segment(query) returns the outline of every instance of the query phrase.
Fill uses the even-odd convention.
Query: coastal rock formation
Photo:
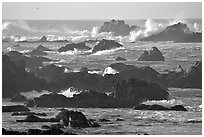
[[[187,110],[184,106],[180,105],[176,105],[169,108],[167,107],[163,107],[165,106],[155,104],[151,105],[140,104],[136,106],[135,105],[134,110],[148,110],[163,111],[167,110],[170,111],[187,111]]]
[[[144,53],[139,57],[138,61],[165,61],[165,60],[162,54],[156,47],[152,47],[152,49],[148,52],[149,51],[144,51]]]
[[[122,45],[118,43],[113,40],[109,40],[103,39],[93,48],[92,53],[94,53],[98,51],[108,50],[112,49],[124,47]]]
[[[180,75],[177,75],[177,77],[172,77],[175,75],[171,75],[176,73],[174,72],[169,73],[170,76],[169,76],[171,80],[169,81],[168,86],[174,87],[187,88],[200,88],[201,90],[202,86],[202,61],[198,61],[196,62],[192,65],[190,69],[186,69],[188,70],[184,73]]]
[[[187,25],[183,23],[179,22],[176,24],[174,24],[170,26],[168,26],[162,31],[156,34],[154,34],[148,37],[141,39],[141,41],[166,41],[183,42],[202,42],[202,33],[197,33],[191,32]]]
[[[56,119],[62,120],[63,121],[63,125],[65,126],[76,127],[81,128],[96,127],[96,124],[97,123],[94,123],[86,118],[86,117],[82,112],[74,111],[69,111],[65,109],[64,110],[60,110],[62,111],[56,116]],[[100,126],[98,123],[97,125]]]
[[[48,86],[45,80],[39,79],[31,73],[25,71],[25,64],[23,61],[17,62],[14,63],[14,62],[10,60],[9,56],[5,55],[3,55],[2,58],[2,96],[5,97],[13,97],[14,95],[23,91],[48,89],[47,88]]]
[[[44,119],[46,118],[40,118],[34,115],[34,114],[31,114],[27,115],[27,117],[25,119],[21,120],[16,120],[16,122],[58,122],[61,120],[54,118],[50,118]]]
[[[43,62],[48,62],[53,60],[51,59],[49,59],[45,57],[41,57],[31,56],[30,57],[16,51],[11,51],[7,53],[6,53],[14,63],[17,62],[18,62],[17,65],[19,62],[23,62],[25,63],[25,67],[31,70],[31,71],[34,70],[35,70],[35,68],[41,67],[43,66]]]
[[[76,43],[78,44],[73,43],[65,45],[65,46],[58,49],[58,52],[63,52],[70,51],[70,50],[74,51],[74,49],[81,50],[90,50],[91,48],[87,46],[85,46],[87,45],[83,42],[79,43]]]
[[[46,95],[43,95],[37,98],[32,99],[36,102],[32,104],[36,106],[37,107],[78,107],[85,108],[89,107],[93,108],[98,107],[96,108],[125,107],[132,107],[136,104],[138,104],[141,100],[145,99],[154,100],[164,100],[168,98],[168,92],[167,92],[162,88],[156,84],[152,83],[150,83],[133,78],[129,78],[129,79],[122,81],[114,86],[114,88],[113,92],[109,95],[91,90],[86,90],[70,98],[65,97],[65,96],[54,93]]]
[[[16,112],[12,113],[12,116],[17,116],[30,115],[43,116],[47,116],[47,114],[45,113],[38,113],[27,111],[23,112]]]
[[[47,42],[48,41],[46,36],[44,36],[40,38],[37,42]]]
[[[28,108],[22,105],[17,105],[13,106],[2,106],[2,112],[17,112],[26,111],[30,111]]]
[[[126,59],[121,57],[118,57],[114,60],[119,61],[128,61]]]
[[[100,27],[99,32],[99,33],[104,32],[112,32],[114,36],[126,36],[130,34],[130,32],[138,28],[138,26],[129,26],[128,24],[124,24],[126,23],[122,20],[113,20],[115,19],[112,20],[108,22],[104,22],[103,26]]]
[[[15,95],[11,98],[10,102],[23,102],[27,101],[26,97],[22,95],[19,93]]]
[[[47,53],[43,51],[38,49],[35,49],[30,52],[26,54],[29,54],[27,55],[36,56],[46,56],[47,54]]]
[[[53,51],[51,50],[50,49],[45,47],[41,45],[39,45],[36,49],[36,50],[41,51]]]

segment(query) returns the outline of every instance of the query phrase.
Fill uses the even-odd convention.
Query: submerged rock
[[[138,60],[141,61],[165,61],[165,60],[162,54],[156,47],[152,47],[152,49],[148,52],[149,51],[144,51],[144,53],[140,56]]]
[[[22,105],[17,105],[13,106],[2,106],[2,112],[17,112],[26,111],[30,111],[28,108]]]
[[[47,116],[47,114],[45,113],[41,113],[29,112],[25,111],[27,112],[16,112],[12,113],[12,116],[17,116],[28,115],[32,115],[43,116]]]
[[[163,111],[167,111],[165,110],[172,111],[187,111],[187,110],[184,106],[180,105],[176,105],[169,108],[167,107],[163,107],[165,106],[155,104],[151,105],[140,104],[133,107],[135,108],[132,109],[137,110],[148,110]]]
[[[113,40],[109,40],[103,39],[93,48],[92,53],[96,53],[98,51],[108,50],[112,49],[124,47],[122,45],[118,43]]]

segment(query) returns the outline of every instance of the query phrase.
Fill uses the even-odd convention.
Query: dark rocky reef
[[[39,45],[36,49],[35,47],[36,50],[43,51],[52,51],[52,50],[41,45]]]
[[[14,106],[2,106],[2,112],[17,112],[26,111],[30,111],[28,108],[22,105],[18,105]]]
[[[144,51],[144,53],[139,57],[138,61],[165,61],[165,60],[162,54],[156,47],[152,47],[152,49],[148,52],[149,51]]]
[[[37,42],[47,42],[48,41],[46,36],[44,36],[40,38]]]
[[[124,24],[126,23],[122,20],[113,20],[115,19],[112,20],[108,22],[104,22],[103,26],[100,27],[99,33],[104,32],[112,32],[114,36],[126,36],[130,34],[130,32],[138,28],[138,26],[129,26],[128,24]]]
[[[148,37],[141,39],[141,41],[166,41],[183,42],[202,42],[202,33],[197,33],[191,32],[187,25],[183,23],[179,22],[179,23],[166,27],[164,30],[156,34],[154,34]]]
[[[47,116],[47,114],[45,113],[37,113],[28,111],[25,111],[21,112],[16,112],[12,113],[12,116],[17,116],[30,115],[43,116]]]
[[[171,107],[170,108],[155,104],[151,105],[150,105],[141,104],[136,106],[135,105],[134,110],[148,110],[163,111],[167,110],[170,111],[187,111],[187,110],[184,106],[180,105],[176,105]]]
[[[87,46],[85,46],[87,45],[83,42],[80,43],[76,43],[78,44],[73,43],[65,45],[65,46],[58,49],[59,52],[64,52],[72,50],[73,52],[74,49],[81,50],[90,50],[91,48]]]
[[[103,39],[93,48],[92,53],[94,53],[98,51],[108,50],[112,49],[124,47],[122,45],[118,43],[113,40],[109,40]]]
[[[167,92],[162,88],[156,84],[152,83],[149,83],[145,81],[138,80],[134,78],[129,78],[129,79],[122,81],[114,86],[114,91],[108,96],[107,94],[98,92],[92,90],[88,90],[84,91],[79,94],[75,95],[71,98],[68,98],[62,95],[61,95],[54,93],[46,95],[43,95],[38,98],[34,98],[33,101],[28,101],[27,104],[39,107],[80,107],[84,108],[88,107],[88,108],[92,107],[93,108],[97,107],[97,108],[126,107],[132,107],[136,104],[138,104],[141,100],[146,99],[153,99],[155,100],[168,99],[168,92]]]
[[[40,118],[34,115],[34,114],[31,114],[27,115],[27,117],[25,119],[21,120],[16,120],[16,122],[58,122],[61,120],[54,118]]]
[[[128,61],[126,59],[121,57],[118,57],[114,60],[119,61]]]

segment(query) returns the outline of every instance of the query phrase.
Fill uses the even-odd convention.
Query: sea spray
[[[149,105],[154,105],[155,104],[163,106],[169,108],[176,105],[181,105],[184,103],[180,100],[173,99],[169,100],[163,100],[155,101],[157,100],[148,101],[150,100],[143,102],[142,103],[142,104]]]

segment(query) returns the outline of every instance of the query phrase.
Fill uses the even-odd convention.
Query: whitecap
[[[116,51],[126,49],[123,47],[119,47],[121,48],[116,48],[108,50],[105,50],[99,51],[91,55],[101,55],[108,54],[112,53]]]
[[[170,108],[171,107],[177,105],[181,105],[184,103],[180,100],[173,99],[169,100],[157,100],[159,101],[153,100],[150,101],[148,100],[144,102],[141,103],[147,105],[151,105],[155,104]]]

